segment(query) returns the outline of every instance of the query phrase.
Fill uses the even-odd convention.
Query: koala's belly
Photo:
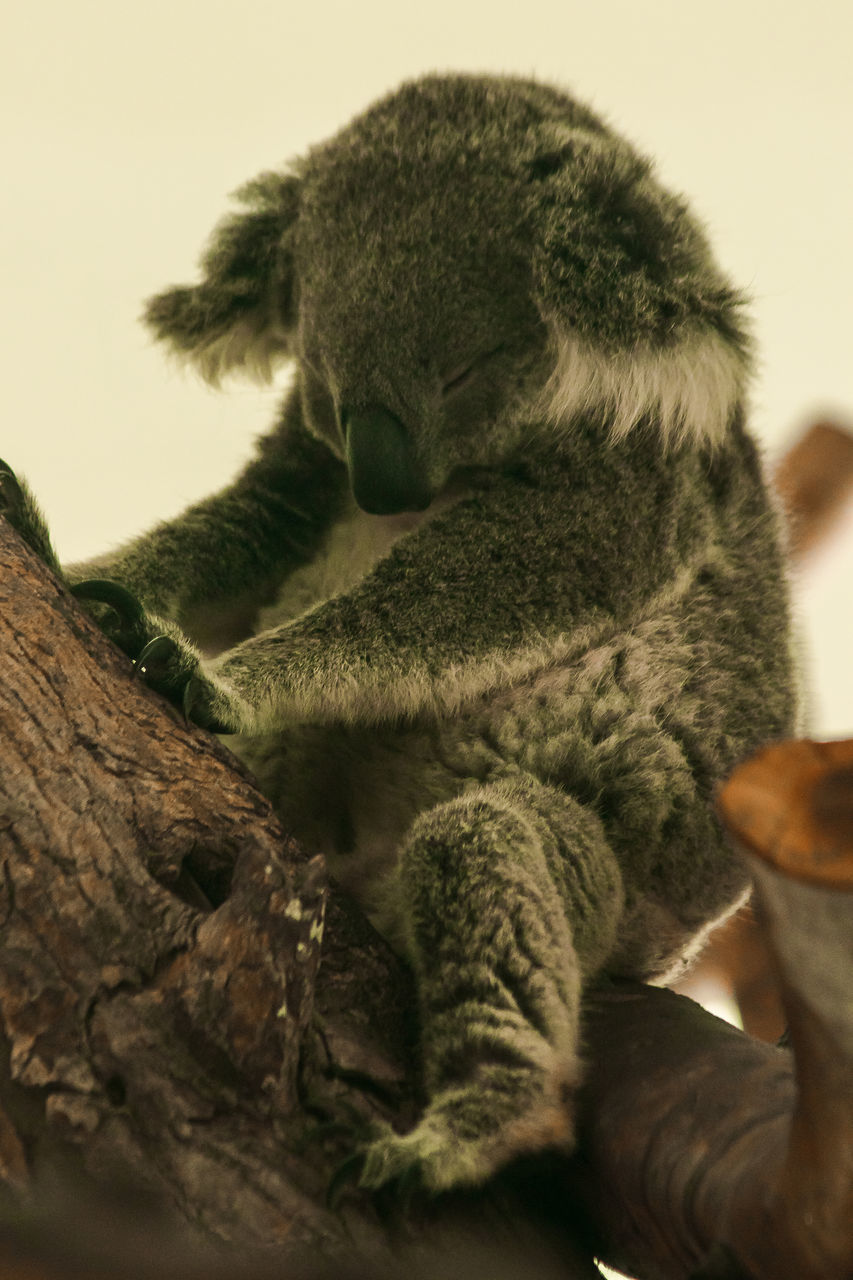
[[[307,850],[324,854],[332,874],[360,903],[382,933],[395,943],[394,875],[408,832],[420,814],[471,789],[521,771],[584,798],[610,781],[616,806],[627,810],[618,793],[620,777],[627,777],[629,790],[637,791],[637,760],[644,761],[649,791],[667,790],[666,768],[654,769],[654,747],[645,718],[637,719],[626,705],[614,711],[613,694],[597,662],[592,676],[580,667],[551,670],[521,684],[474,700],[451,717],[425,717],[410,723],[363,726],[300,724],[276,735],[227,740],[247,764],[280,814],[284,826]],[[648,850],[650,833],[629,822],[631,843]],[[616,715],[623,731],[621,749],[612,722]],[[640,806],[655,821],[657,808],[646,802]]]
[[[399,945],[395,904],[395,871],[406,836],[419,814],[472,788],[521,772],[568,793],[598,813],[623,874],[626,890],[638,920],[645,919],[647,888],[654,907],[661,899],[689,932],[729,907],[743,889],[744,871],[715,828],[704,796],[727,762],[710,759],[705,780],[697,779],[681,744],[671,710],[685,682],[680,638],[618,636],[569,665],[547,668],[501,690],[475,699],[451,716],[377,726],[299,725],[279,735],[239,740],[236,748],[276,807],[286,828],[310,851],[323,852],[336,879],[352,894],[393,945]],[[689,705],[683,690],[680,696],[683,715],[688,719]]]

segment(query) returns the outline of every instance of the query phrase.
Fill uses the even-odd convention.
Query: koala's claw
[[[427,1187],[439,1190],[438,1180],[433,1188],[429,1174],[431,1157],[435,1154],[434,1143],[422,1143],[419,1128],[408,1135],[399,1135],[390,1130],[372,1142],[363,1154],[362,1166],[359,1182],[364,1189],[376,1190],[392,1183],[403,1194],[410,1196],[414,1191]]]
[[[87,579],[71,585],[71,593],[78,599],[91,600],[108,605],[118,616],[123,625],[129,630],[145,623],[145,613],[136,597],[120,584],[108,579]]]
[[[134,676],[147,675],[152,668],[163,667],[179,653],[179,647],[173,639],[165,635],[158,635],[146,643],[134,661]]]
[[[230,734],[236,731],[234,727],[222,721],[211,708],[209,692],[210,688],[205,681],[192,675],[184,687],[183,696],[183,711],[187,723],[193,723],[211,732],[219,734]]]
[[[383,1214],[395,1217],[404,1217],[424,1194],[425,1184],[419,1165],[409,1166],[396,1177],[383,1179],[381,1183],[375,1185],[365,1180],[364,1171],[369,1158],[369,1148],[353,1152],[340,1163],[331,1176],[326,1191],[325,1200],[328,1210],[335,1212],[339,1209],[341,1202],[348,1193],[371,1196]]]
[[[365,1161],[365,1153],[360,1151],[350,1155],[336,1168],[329,1181],[326,1191],[325,1200],[327,1208],[332,1211],[337,1210],[344,1195],[349,1188],[358,1188]]]
[[[212,732],[225,734],[234,732],[233,726],[224,723],[211,708],[211,688],[204,679],[191,674],[185,679],[181,674],[181,668],[186,659],[180,644],[170,636],[161,634],[154,637],[145,644],[134,661],[134,675],[144,677],[156,688],[171,686],[170,697],[181,706],[187,724],[195,724]]]

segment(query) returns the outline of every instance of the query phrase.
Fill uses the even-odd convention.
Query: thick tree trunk
[[[368,1258],[400,1241],[384,1205],[350,1189],[334,1211],[325,1205],[329,1179],[357,1140],[359,1126],[381,1118],[411,1124],[417,1105],[412,989],[406,972],[356,912],[326,887],[322,865],[289,842],[267,804],[227,751],[211,736],[189,726],[145,687],[61,587],[0,520],[0,852],[3,898],[0,943],[0,1177],[19,1224],[0,1233],[0,1262],[13,1277],[15,1251],[27,1258],[28,1276],[65,1277],[65,1256],[79,1260],[102,1227],[105,1188],[123,1187],[143,1213],[144,1248],[132,1230],[119,1234],[120,1265],[104,1263],[103,1274],[168,1277],[248,1273],[245,1251],[255,1246],[289,1257]],[[440,1242],[451,1224],[496,1240],[549,1240],[555,1277],[590,1277],[592,1249],[644,1277],[684,1278],[719,1244],[748,1264],[757,1280],[786,1275],[837,1280],[852,1276],[850,1081],[853,1075],[849,998],[852,895],[837,889],[853,838],[842,798],[834,870],[819,886],[838,936],[829,960],[843,1007],[833,1022],[798,957],[786,989],[799,1066],[799,1092],[790,1054],[755,1043],[673,994],[625,984],[598,992],[588,1001],[584,1149],[573,1161],[542,1158],[518,1165],[483,1193],[444,1198],[408,1217],[408,1237]],[[784,958],[785,910],[801,921],[816,908],[787,890],[788,872],[773,871],[763,901]],[[89,1184],[91,1232],[66,1233],[82,1179]],[[242,1250],[218,1264],[185,1256],[187,1236],[195,1249],[214,1241]],[[525,1268],[478,1259],[467,1273],[521,1275]],[[758,1248],[751,1223],[773,1223],[774,1254]],[[439,1275],[445,1264],[406,1262],[409,1275]],[[58,1220],[59,1246],[44,1243],[44,1219]],[[183,1238],[183,1253],[161,1243],[170,1228]],[[157,1262],[145,1263],[156,1223]],[[819,1232],[802,1226],[819,1215]],[[90,1261],[81,1273],[102,1274]]]
[[[0,856],[3,870],[0,1011],[9,1086],[0,1097],[0,1176],[19,1190],[71,1155],[95,1180],[142,1188],[204,1235],[244,1243],[303,1242],[333,1249],[347,1240],[339,1218],[323,1205],[329,1162],[320,1143],[296,1155],[306,1118],[298,1097],[300,1064],[320,1070],[324,1054],[404,1091],[399,1035],[402,977],[378,940],[337,908],[333,944],[326,949],[321,1003],[329,1017],[328,1034],[310,1035],[327,889],[321,860],[310,860],[285,836],[266,801],[215,737],[191,727],[133,677],[130,663],[106,641],[69,596],[0,520]],[[369,1012],[360,1013],[347,966],[354,963],[361,977],[378,985]]]

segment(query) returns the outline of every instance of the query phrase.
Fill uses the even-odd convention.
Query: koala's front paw
[[[120,584],[108,579],[87,579],[70,585],[71,594],[88,606],[88,611],[108,637],[132,659],[138,673],[155,689],[184,711],[186,718],[213,732],[230,733],[238,730],[245,717],[245,710],[236,695],[204,670],[201,656],[174,624],[147,613],[134,595]],[[0,515],[8,521],[30,547],[60,578],[64,576],[51,544],[47,525],[33,496],[24,482],[18,479],[11,467],[0,459]]]
[[[213,732],[228,733],[236,731],[241,721],[235,698],[203,671],[202,657],[174,623],[146,613],[134,595],[121,585],[108,579],[87,579],[71,587],[74,597],[108,607],[109,617],[104,610],[97,618],[103,630],[134,662],[136,674],[183,711],[186,719]]]
[[[149,684],[182,708],[186,719],[214,733],[229,734],[238,731],[244,718],[239,700],[228,688],[204,670],[201,655],[181,636],[162,634],[156,636],[143,647],[135,661],[137,671]]]

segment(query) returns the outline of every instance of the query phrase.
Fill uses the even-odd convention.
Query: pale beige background
[[[474,0],[369,0],[266,3],[262,0],[32,0],[7,7],[0,24],[0,84],[3,173],[0,239],[2,262],[3,457],[32,481],[49,515],[61,555],[72,559],[100,550],[227,481],[270,418],[276,394],[238,385],[218,396],[168,366],[135,321],[141,299],[165,284],[189,279],[202,241],[236,184],[320,139],[397,81],[423,71],[448,68],[533,73],[571,86],[656,157],[668,182],[687,193],[708,222],[725,266],[752,294],[762,362],[754,394],[754,421],[771,457],[787,444],[807,417],[828,410],[853,419],[853,301],[851,137],[853,130],[853,6],[846,0],[801,3],[669,0]],[[812,566],[799,593],[810,647],[808,678],[814,701],[814,730],[828,736],[853,733],[852,667],[853,512],[845,528]]]

